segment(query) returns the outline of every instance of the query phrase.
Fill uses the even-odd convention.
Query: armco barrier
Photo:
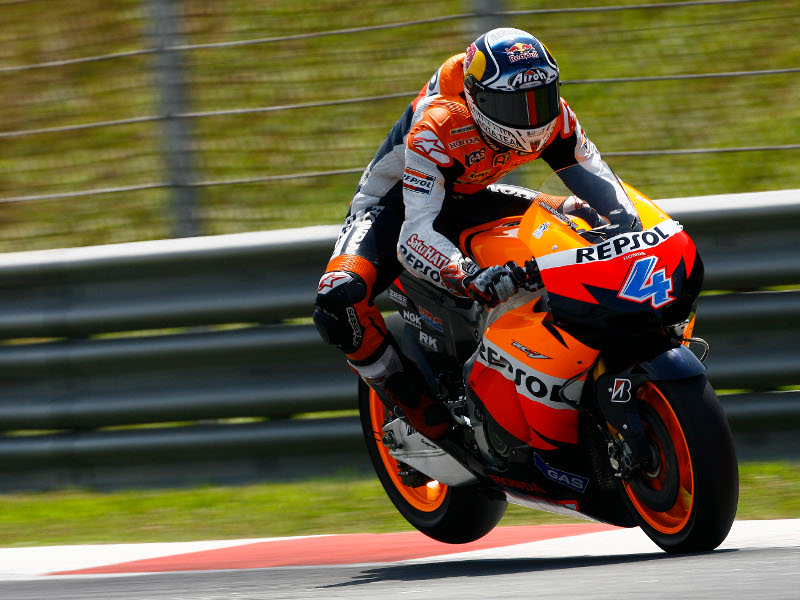
[[[312,325],[287,325],[287,319],[309,316],[317,283],[338,230],[335,226],[0,255],[0,337],[8,340],[0,348],[0,436],[0,488],[31,485],[68,485],[92,480],[91,473],[106,468],[118,473],[146,465],[157,470],[197,461],[247,461],[278,462],[297,456],[321,457],[362,451],[357,418],[296,418],[299,414],[352,409],[355,405],[355,378],[337,352],[322,343]],[[800,283],[800,259],[795,232],[800,220],[800,190],[660,201],[659,205],[685,225],[697,243],[706,266],[706,289],[721,291],[701,297],[696,334],[710,340],[709,376],[717,389],[751,390],[722,397],[735,431],[788,429],[800,423],[800,392],[775,391],[800,384],[800,351],[796,340],[800,322],[800,292],[763,289]],[[59,472],[58,476],[36,478],[35,474]]]

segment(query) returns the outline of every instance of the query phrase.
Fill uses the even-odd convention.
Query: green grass
[[[38,493],[19,493],[0,496],[0,547],[63,544],[172,541],[245,538],[331,533],[382,532],[410,530],[409,526],[393,507],[375,477],[339,475],[319,480],[226,487],[202,487],[178,490],[130,491],[107,493],[79,490]],[[738,519],[800,518],[800,462],[744,463],[740,465],[741,491]],[[511,505],[501,524],[506,525],[569,522],[574,520]]]
[[[619,175],[653,199],[800,187],[799,150],[646,157],[612,157],[611,152],[794,144],[800,125],[800,74],[607,84],[574,84],[575,80],[792,68],[800,64],[800,46],[795,42],[800,20],[800,0],[777,1],[621,11],[508,16],[502,24],[530,30],[546,42],[562,67],[563,96],[571,103],[587,133]],[[481,25],[472,18],[409,27],[182,52],[192,112],[280,106],[406,92],[411,96],[363,103],[199,118],[190,120],[197,180],[220,181],[364,167],[414,94],[447,57],[464,50]],[[85,130],[4,138],[0,162],[0,199],[158,182],[166,180],[159,121]],[[159,96],[152,84],[153,55],[146,54],[59,67],[5,72],[0,97],[0,132],[55,127],[160,114]],[[41,10],[38,2],[13,3],[0,7],[0,68],[112,53],[124,53],[152,47],[145,4],[137,0],[62,0]],[[471,5],[460,0],[426,0],[351,2],[336,0],[255,3],[239,0],[220,3],[183,0],[183,37],[186,44],[207,44],[386,24],[469,12]],[[168,188],[0,205],[0,252],[164,238],[172,234],[172,216]],[[357,183],[357,174],[197,188],[203,234],[218,234],[340,222]],[[544,164],[521,168],[519,183],[537,188],[548,169]],[[634,0],[567,0],[558,6],[583,7],[638,3]],[[551,8],[553,3],[505,0],[506,10]]]

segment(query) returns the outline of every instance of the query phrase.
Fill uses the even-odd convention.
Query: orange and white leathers
[[[340,236],[319,286],[314,321],[324,339],[340,348],[360,375],[369,382],[380,380],[400,368],[400,361],[374,299],[405,268],[415,275],[456,294],[458,289],[444,283],[461,280],[478,269],[474,262],[463,255],[455,243],[462,229],[513,214],[522,215],[535,193],[511,186],[491,185],[526,162],[542,158],[556,171],[579,163],[582,176],[564,181],[575,195],[588,201],[600,214],[636,215],[624,191],[580,126],[574,112],[562,98],[560,115],[553,121],[551,133],[532,154],[492,145],[482,136],[466,105],[463,84],[463,53],[446,60],[398,120],[363,173]]]
[[[579,124],[574,112],[563,98],[561,114],[553,121],[551,134],[534,153],[525,153],[489,144],[480,134],[466,104],[463,87],[463,53],[449,58],[431,79],[395,126],[363,174],[351,207],[351,215],[366,207],[385,203],[388,196],[393,196],[401,181],[405,218],[397,242],[397,255],[402,265],[414,274],[444,288],[442,270],[469,275],[478,269],[436,225],[446,198],[460,195],[469,196],[487,187],[523,164],[541,157],[555,170],[577,164],[583,167],[584,179],[564,181],[576,195],[585,199],[600,213],[606,215],[620,208],[627,216],[636,214],[617,180]]]

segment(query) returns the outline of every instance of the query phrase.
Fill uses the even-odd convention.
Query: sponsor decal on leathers
[[[377,216],[384,210],[384,206],[373,206],[366,210],[363,210],[347,218],[344,223],[340,234],[335,246],[332,256],[336,256],[342,253],[351,254],[356,254],[360,246],[360,244],[366,236],[373,224]]]
[[[406,245],[417,253],[422,258],[426,260],[438,269],[440,269],[450,263],[450,259],[433,246],[426,243],[413,233],[406,241]]]
[[[419,313],[423,320],[427,325],[433,329],[438,332],[443,333],[444,330],[442,320],[441,318],[435,316],[429,311],[422,307],[418,307]]]
[[[418,193],[430,195],[434,186],[435,178],[432,176],[410,168],[406,168],[403,175],[403,189]]]
[[[475,130],[475,125],[469,125],[465,126],[453,129],[450,130],[450,134],[453,135],[457,135],[469,132]]]
[[[481,143],[481,139],[475,137],[468,138],[458,139],[448,144],[448,147],[452,150],[462,146],[469,145],[476,145]]]
[[[362,334],[361,327],[355,310],[352,306],[348,306],[346,310],[348,321],[351,327],[353,338],[352,342],[354,347],[356,348],[360,347],[363,335]]]
[[[409,310],[403,310],[402,315],[404,320],[411,325],[419,329],[421,328],[421,319],[419,315]]]
[[[465,166],[470,167],[480,161],[484,159],[486,155],[486,151],[485,147],[470,153],[465,156]]]
[[[394,289],[389,289],[388,294],[391,300],[400,305],[404,307],[408,307],[408,301],[407,297],[400,293],[393,290]]]
[[[430,349],[438,352],[437,339],[434,337],[426,333],[421,331],[419,337],[420,342],[424,345]]]
[[[418,152],[433,161],[446,166],[450,164],[451,160],[444,145],[439,139],[433,131],[427,130],[423,130],[418,132],[413,136],[412,145]]]
[[[441,282],[440,270],[418,257],[404,244],[398,245],[398,258],[408,264],[408,268],[418,275],[428,278],[435,283]]]
[[[333,271],[323,275],[319,282],[318,289],[318,294],[326,294],[337,287],[350,281],[352,281],[352,276],[346,272],[338,271]]]

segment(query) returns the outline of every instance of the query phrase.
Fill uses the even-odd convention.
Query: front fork
[[[627,482],[637,472],[658,470],[660,460],[645,431],[640,416],[640,403],[636,392],[643,384],[654,381],[665,381],[691,378],[705,373],[705,366],[684,344],[668,349],[651,359],[619,372],[607,372],[602,356],[597,361],[592,372],[595,383],[594,388],[597,405],[595,412],[595,420],[607,439],[611,464],[617,475]]]
[[[599,415],[594,420],[603,422],[598,424],[606,438],[610,463],[616,476],[627,482],[632,478],[634,474],[643,470],[653,470],[657,465],[658,457],[653,451],[639,414],[639,401],[635,391],[649,379],[646,375],[633,374],[626,370],[621,373],[603,373],[602,358],[595,367],[595,383],[594,387]]]

